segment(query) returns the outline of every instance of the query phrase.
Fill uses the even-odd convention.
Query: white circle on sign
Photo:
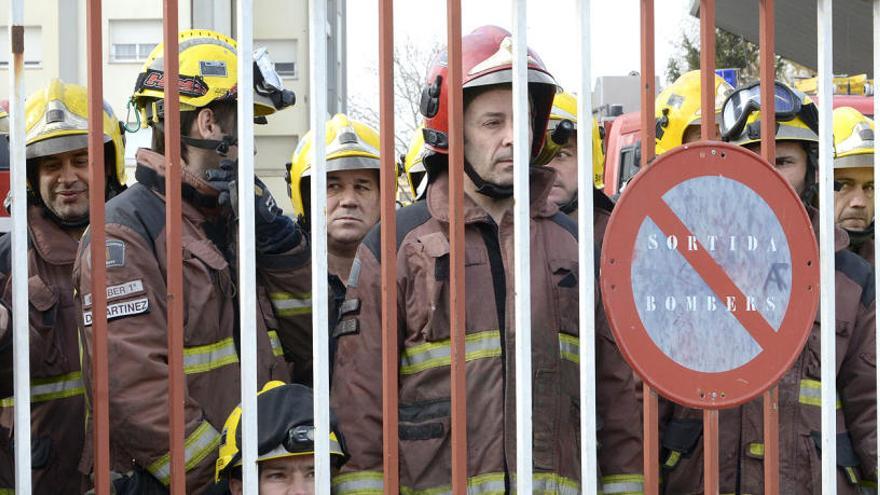
[[[700,372],[727,372],[749,362],[763,350],[742,321],[745,312],[760,315],[772,331],[778,331],[787,310],[791,294],[791,252],[783,229],[770,206],[752,189],[737,181],[719,176],[703,176],[684,181],[665,193],[661,199],[685,228],[685,233],[672,234],[666,220],[649,215],[640,226],[633,252],[631,278],[634,300],[641,320],[649,336],[661,351],[683,367]],[[726,290],[714,280],[705,280],[706,265],[694,266],[689,259],[707,253],[737,290]]]

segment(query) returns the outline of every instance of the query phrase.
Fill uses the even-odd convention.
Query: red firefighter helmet
[[[501,27],[489,25],[478,28],[462,38],[462,85],[464,91],[476,87],[512,83],[513,47],[511,33]],[[429,152],[448,155],[448,54],[444,49],[435,58],[430,65],[420,101],[420,111],[425,118],[424,130],[425,144]],[[536,53],[528,49],[528,74],[529,92],[532,105],[532,138],[531,157],[537,156],[542,147],[554,96],[557,91],[556,82]]]

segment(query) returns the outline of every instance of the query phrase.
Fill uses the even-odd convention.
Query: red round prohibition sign
[[[703,142],[669,151],[633,179],[616,205],[608,226],[601,258],[601,283],[603,302],[617,342],[625,358],[646,383],[666,397],[691,408],[718,409],[739,405],[757,396],[777,382],[801,352],[813,324],[819,299],[818,245],[809,218],[796,192],[768,161],[744,148],[720,142]]]

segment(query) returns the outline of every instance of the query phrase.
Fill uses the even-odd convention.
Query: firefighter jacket
[[[397,278],[400,482],[402,493],[450,493],[451,474],[450,357],[448,176],[442,174],[428,186],[427,198],[397,212],[397,260],[380,260],[378,226],[366,237],[355,259],[335,335],[339,336],[331,400],[352,458],[334,480],[334,493],[375,493],[382,488],[383,451],[382,447],[381,300],[380,262],[396,262]],[[533,427],[534,484],[541,493],[579,493],[580,435],[578,305],[578,256],[575,224],[546,199],[555,173],[551,169],[534,168],[531,179],[531,271]],[[507,212],[499,226],[466,195],[464,207],[465,231],[465,283],[468,469],[469,489],[477,493],[502,493],[515,487],[515,400],[513,254],[513,213]],[[605,493],[642,493],[641,414],[634,395],[633,374],[619,354],[599,304],[597,308],[597,336],[595,341],[598,363],[599,461]]]
[[[836,229],[836,357],[838,494],[859,494],[861,486],[877,481],[876,446],[876,414],[875,294],[873,270],[865,261],[847,249],[848,238],[842,230]],[[778,383],[779,410],[780,494],[821,494],[820,334],[819,311],[803,352]],[[739,407],[719,411],[720,493],[763,494],[763,400],[759,398]],[[703,493],[702,412],[664,402],[665,411],[661,416],[661,463],[666,494],[682,495]],[[817,217],[813,209],[814,229],[818,232]]]
[[[106,204],[107,306],[108,328],[111,469],[120,473],[145,470],[165,485],[170,481],[168,392],[166,274],[167,270],[164,187],[164,156],[142,148],[137,155],[136,183]],[[185,450],[188,493],[199,493],[212,483],[221,430],[228,415],[239,402],[240,379],[238,347],[236,272],[224,255],[222,230],[196,205],[217,192],[183,166],[182,177],[184,194],[182,232],[184,300]],[[287,254],[257,256],[257,318],[258,386],[271,379],[290,380],[290,370],[281,355],[286,354],[309,369],[311,360],[310,299],[307,282],[310,278],[308,242],[302,241]],[[88,231],[82,242],[73,276],[82,313],[78,319],[82,329],[84,377],[88,378],[92,351],[91,270],[90,239]],[[79,468],[86,474],[92,469],[91,434]]]
[[[81,492],[83,478],[77,470],[83,446],[85,410],[76,323],[78,313],[74,304],[73,287],[71,278],[78,242],[46,215],[42,206],[30,205],[28,209],[28,279],[31,406],[32,486],[34,493],[76,494]],[[14,487],[13,420],[12,371],[12,334],[11,321],[7,320],[0,330],[0,371],[2,395],[0,402],[0,492]],[[12,306],[11,253],[11,234],[0,237],[0,283],[3,305]]]
[[[858,247],[851,245],[852,250],[865,259],[873,267],[875,263],[875,243],[872,235],[872,237],[863,241]]]

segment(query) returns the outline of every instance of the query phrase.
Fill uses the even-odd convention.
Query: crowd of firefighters
[[[397,210],[397,260],[381,260],[379,244],[379,135],[372,127],[339,114],[326,123],[327,217],[331,318],[333,491],[340,494],[382,493],[381,262],[397,263],[400,485],[405,494],[451,493],[448,166],[464,168],[468,484],[470,493],[512,492],[515,461],[514,301],[513,290],[513,128],[511,35],[503,29],[486,25],[462,39],[464,162],[448,163],[449,80],[444,53],[431,63],[419,107],[425,122],[399,166],[415,200]],[[309,214],[314,135],[302,138],[288,166],[289,195],[296,218],[286,217],[262,181],[255,179],[255,239],[237,239],[236,43],[212,31],[194,30],[179,34],[184,280],[185,463],[188,493],[241,493],[237,256],[241,242],[253,242],[256,249],[260,494],[313,491],[312,315],[311,271]],[[81,493],[90,489],[93,464],[91,264],[90,260],[87,89],[55,79],[26,99],[26,132],[32,460],[34,493]],[[106,172],[106,255],[111,469],[115,493],[165,493],[170,479],[168,406],[163,47],[155,47],[137,79],[132,99],[144,126],[152,128],[152,147],[137,152],[134,182],[127,181],[124,166],[124,126],[106,104],[103,120]],[[580,453],[576,97],[561,90],[537,53],[529,52],[532,325],[533,455],[535,492],[573,494],[580,492]],[[838,493],[877,493],[876,434],[873,166],[873,122],[851,107],[834,110],[836,250],[836,337]],[[811,99],[780,82],[775,83],[776,122],[761,123],[758,85],[734,88],[716,76],[716,109],[721,139],[760,151],[760,125],[776,126],[776,168],[788,181],[817,227],[818,117]],[[602,494],[634,494],[643,492],[641,385],[617,349],[601,303],[596,304],[596,346],[598,473]],[[804,350],[779,384],[781,494],[820,493],[820,385],[819,314]],[[720,484],[722,493],[763,493],[762,399],[720,413]],[[695,494],[703,491],[702,412],[660,401],[662,494]],[[10,239],[0,237],[0,393],[0,494],[14,488]],[[700,79],[697,72],[685,74],[656,97],[657,154],[700,138]],[[262,49],[255,54],[254,109],[257,124],[294,103]],[[614,203],[602,193],[603,151],[598,125],[592,121],[594,196],[594,241],[598,250]]]

